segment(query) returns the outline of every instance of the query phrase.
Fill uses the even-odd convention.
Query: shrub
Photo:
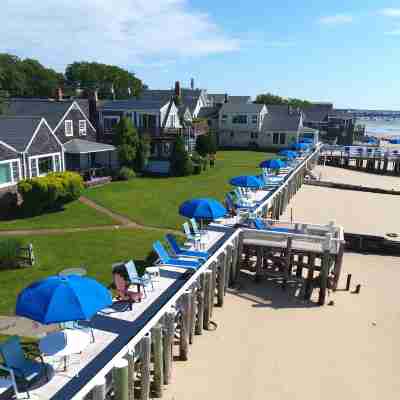
[[[60,208],[64,205],[79,198],[83,189],[83,180],[79,174],[72,172],[63,172],[61,173],[51,173],[44,177],[38,177],[21,181],[18,184],[18,190],[23,199],[22,210],[27,214],[32,215],[39,214],[47,210],[56,209]]]
[[[185,147],[183,140],[180,136],[177,136],[174,144],[173,149],[170,160],[171,162],[171,173],[175,176],[185,176],[193,174],[193,163],[188,154]]]
[[[119,170],[118,175],[119,180],[127,181],[132,179],[136,176],[134,171],[133,170],[133,169],[127,167],[123,167]]]
[[[19,263],[19,259],[20,249],[23,245],[22,241],[18,239],[11,238],[7,239],[0,240],[0,269],[10,269],[18,267]]]
[[[201,174],[202,168],[202,158],[197,152],[193,152],[191,158],[193,165],[193,173],[197,175],[197,174]]]

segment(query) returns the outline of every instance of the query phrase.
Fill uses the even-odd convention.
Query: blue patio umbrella
[[[16,307],[16,314],[44,324],[58,323],[71,321],[90,320],[98,311],[111,305],[112,299],[109,290],[95,280],[87,277],[83,277],[75,275],[69,275],[67,276],[52,276],[34,283],[26,288],[18,295]]]
[[[258,177],[254,176],[238,176],[230,180],[230,184],[234,186],[246,188],[251,188],[258,189],[262,187],[263,183]]]
[[[286,150],[282,150],[277,154],[283,157],[290,158],[288,159],[293,159],[297,157],[299,155],[296,152],[291,150],[285,149]]]
[[[274,170],[286,167],[287,165],[285,162],[279,159],[273,159],[269,160],[266,160],[260,163],[259,166],[261,168],[270,169],[274,169]]]
[[[293,145],[293,149],[295,150],[304,151],[308,149],[309,148],[309,144],[298,142],[300,143],[296,143]]]
[[[398,138],[394,138],[389,141],[390,144],[400,144],[400,137]]]
[[[179,208],[179,214],[185,217],[189,218],[193,218],[203,220],[214,220],[222,217],[227,214],[227,210],[221,203],[214,199],[210,198],[199,198],[186,201]]]

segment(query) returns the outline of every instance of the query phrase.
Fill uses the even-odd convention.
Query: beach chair
[[[95,339],[94,332],[92,327],[88,325],[82,325],[82,321],[67,321],[69,322],[64,322],[59,325],[63,329],[78,329],[82,331],[87,333],[91,338],[91,343],[95,343]]]
[[[153,245],[153,249],[157,254],[159,258],[161,264],[165,265],[179,268],[197,270],[203,263],[199,260],[184,260],[179,258],[171,257],[170,255],[159,241],[156,241]]]
[[[253,221],[254,225],[257,230],[266,230],[284,233],[294,233],[295,231],[287,228],[283,228],[273,227],[270,225],[265,223],[262,219],[258,218],[255,218]]]
[[[175,238],[172,234],[167,234],[165,237],[172,250],[176,257],[180,257],[197,258],[205,260],[208,259],[209,256],[208,252],[194,251],[183,249],[180,247]]]
[[[150,287],[154,292],[154,287],[153,282],[150,275],[146,273],[145,273],[141,276],[140,277],[137,271],[136,266],[133,260],[129,260],[125,265],[129,278],[131,284],[134,284],[142,286],[144,290],[144,293],[147,297],[146,288],[146,287]]]
[[[201,242],[201,236],[192,234],[189,224],[186,222],[182,224],[184,231],[187,240],[194,242],[195,245]]]
[[[135,292],[131,289],[131,285],[127,271],[124,263],[117,263],[112,265],[113,282],[117,293],[117,300],[130,303],[130,308],[132,308],[132,303],[139,302],[142,300],[142,292]]]
[[[0,344],[0,354],[3,360],[3,364],[0,367],[11,375],[11,380],[17,398],[19,393],[17,385],[17,380],[23,384],[19,386],[27,393],[28,398],[30,398],[29,387],[33,382],[43,376],[46,376],[47,381],[49,381],[48,368],[47,364],[45,364],[41,355],[39,355],[40,361],[36,361],[26,358],[18,336],[12,336],[6,341]]]

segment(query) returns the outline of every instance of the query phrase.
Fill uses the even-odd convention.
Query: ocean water
[[[383,119],[382,120],[370,121],[358,120],[356,124],[362,124],[366,126],[366,133],[368,136],[385,137],[400,137],[400,118],[392,121],[387,121]]]

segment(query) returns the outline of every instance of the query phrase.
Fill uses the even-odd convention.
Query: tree
[[[184,142],[181,136],[177,136],[174,144],[173,149],[170,160],[171,162],[171,171],[174,176],[185,176],[193,174],[193,164],[185,148]]]
[[[139,142],[136,157],[135,164],[136,164],[135,168],[137,172],[143,172],[147,164],[150,154],[151,140],[149,135],[145,134],[140,138]]]
[[[269,93],[265,93],[267,94],[262,94],[257,96],[255,102],[256,104],[275,105],[286,105],[290,106],[294,108],[304,108],[311,105],[310,101],[293,98],[288,98],[288,99]]]
[[[209,147],[209,154],[216,154],[218,150],[218,147],[216,135],[214,131],[210,130],[208,133]]]
[[[139,143],[139,139],[138,134],[136,129],[133,125],[131,120],[125,117],[122,117],[117,125],[115,129],[115,140],[114,144],[117,146],[120,164],[130,168],[134,168],[136,160],[137,152]]]
[[[202,157],[208,156],[206,155],[209,154],[209,140],[208,135],[202,134],[204,135],[199,135],[196,140],[196,144],[195,148],[197,153]]]
[[[109,65],[93,62],[75,62],[67,66],[65,74],[68,83],[77,87],[93,89],[95,88],[99,89],[101,97],[110,97],[111,91],[111,87],[113,87],[116,98],[126,98],[140,94],[143,86],[142,81],[135,76],[136,75],[117,66]]]

